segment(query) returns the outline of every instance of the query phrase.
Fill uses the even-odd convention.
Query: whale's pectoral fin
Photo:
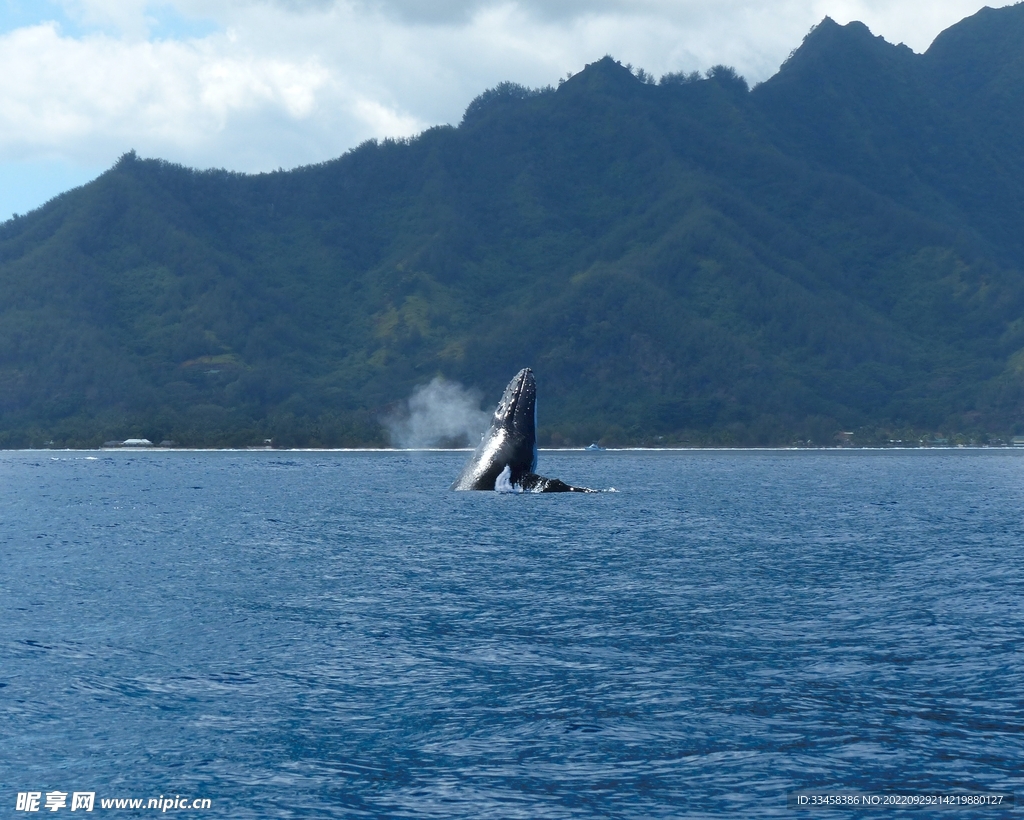
[[[545,493],[568,492],[577,492],[588,493],[597,491],[591,489],[572,486],[558,479],[548,478],[531,473],[527,473],[519,480],[518,484],[525,492]]]

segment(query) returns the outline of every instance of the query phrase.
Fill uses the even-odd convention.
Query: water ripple
[[[448,492],[465,454],[301,453],[115,453],[97,457],[0,454],[0,779],[8,791],[95,789],[99,796],[185,794],[211,797],[217,817],[573,818],[578,817],[783,816],[787,791],[799,789],[1021,790],[1024,726],[1020,544],[1024,541],[1022,453],[807,453],[741,452],[542,454],[544,471],[590,486],[616,486],[620,493],[570,497]]]

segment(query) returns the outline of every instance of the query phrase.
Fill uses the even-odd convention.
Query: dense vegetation
[[[190,444],[374,445],[387,443],[380,416],[437,374],[480,388],[492,402],[516,369],[529,363],[539,375],[542,442],[834,443],[838,431],[853,431],[855,442],[956,434],[982,440],[1024,431],[1024,7],[985,9],[942,34],[923,56],[873,37],[863,25],[821,22],[772,79],[752,89],[729,68],[654,79],[605,57],[553,89],[529,90],[507,82],[471,102],[460,126],[432,128],[413,140],[370,142],[322,166],[254,176],[193,170],[128,154],[100,178],[0,227],[0,446],[90,445],[135,435]]]

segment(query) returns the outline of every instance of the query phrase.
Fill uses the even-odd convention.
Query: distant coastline
[[[913,445],[783,446],[678,446],[654,447],[607,447],[600,452],[609,454],[624,453],[749,452],[902,452],[940,451],[945,452],[982,451],[1016,451],[1024,453],[1024,446],[1008,444],[966,445]],[[72,447],[66,448],[2,448],[0,453],[128,453],[132,454],[181,452],[186,453],[219,452],[242,453],[365,453],[395,454],[406,453],[472,453],[475,448],[404,448],[382,447],[192,447],[164,447],[155,446],[147,448],[115,447],[81,448]],[[568,447],[558,448],[542,447],[537,450],[542,453],[575,454],[599,457],[585,447]]]

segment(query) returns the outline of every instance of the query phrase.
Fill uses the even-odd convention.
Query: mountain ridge
[[[1024,5],[979,12],[941,35],[923,56],[887,43],[860,24],[819,23],[774,77],[751,89],[729,68],[718,66],[703,77],[668,75],[659,84],[606,56],[550,90],[503,84],[472,101],[459,127],[437,126],[412,139],[371,142],[321,165],[263,175],[199,172],[129,153],[101,177],[0,228],[0,445],[93,444],[129,434],[199,445],[260,443],[338,445],[387,443],[380,421],[418,385],[440,374],[492,393],[525,363],[539,374],[542,443],[834,443],[836,431],[856,428],[864,441],[954,431],[979,441],[1024,431],[1024,239],[1016,232],[1024,190],[1013,111],[979,102],[944,79],[957,70],[994,100],[1024,94],[1024,66],[1012,49],[983,47],[1024,27]]]

